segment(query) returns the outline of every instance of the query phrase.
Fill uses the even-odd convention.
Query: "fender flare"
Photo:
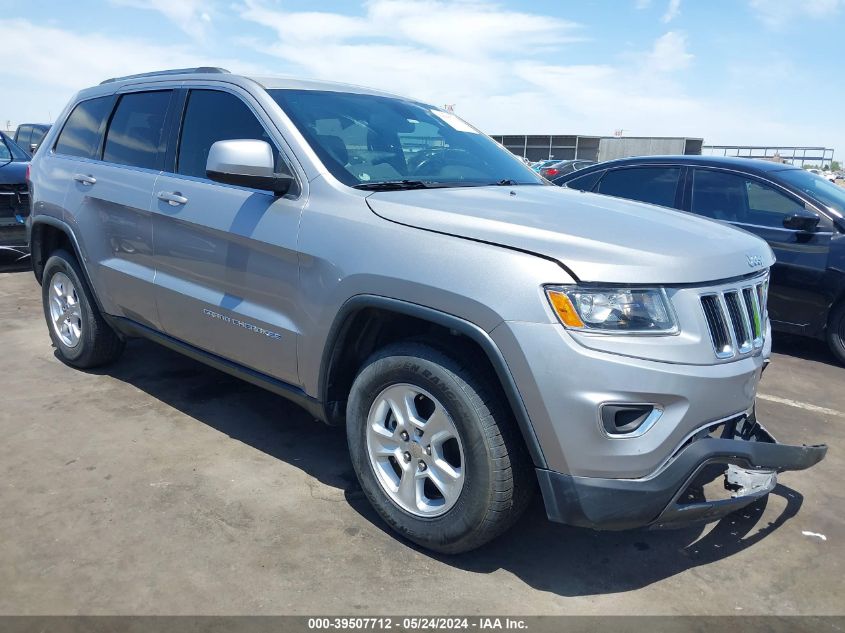
[[[351,322],[351,316],[363,309],[374,308],[414,317],[457,331],[479,345],[489,360],[497,376],[509,403],[530,455],[536,467],[546,468],[546,461],[523,400],[505,359],[498,347],[486,331],[477,325],[460,317],[425,306],[398,299],[377,295],[362,294],[351,297],[341,306],[331,326],[322,355],[318,386],[319,401],[326,403],[328,395],[328,379],[335,355],[335,349],[341,336],[345,333],[345,325]]]
[[[36,229],[36,225],[41,224],[51,226],[61,231],[67,236],[83,274],[85,282],[101,314],[106,315],[88,272],[85,258],[77,238],[69,224],[55,217],[46,215],[31,216],[31,223],[28,227],[28,238],[32,260],[33,272],[39,284],[42,282],[43,270],[37,270],[37,260],[41,256],[40,248],[36,253],[33,237]]]

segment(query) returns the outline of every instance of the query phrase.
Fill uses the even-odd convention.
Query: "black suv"
[[[34,124],[26,123],[18,126],[14,136],[14,141],[31,154],[34,154],[44,137],[51,127],[49,124]]]
[[[769,298],[769,311],[773,329],[826,340],[837,358],[845,365],[845,190],[823,178],[791,165],[750,159],[704,156],[649,156],[623,159],[597,164],[564,177],[555,183],[565,187],[671,207],[722,221],[755,234],[766,240],[776,254],[777,262],[772,269]]]

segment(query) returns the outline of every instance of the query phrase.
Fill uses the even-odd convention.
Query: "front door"
[[[297,301],[298,269],[297,232],[304,199],[298,190],[280,198],[270,192],[217,183],[207,178],[205,169],[209,148],[217,140],[258,139],[279,147],[268,132],[259,107],[248,95],[212,89],[190,89],[187,94],[182,117],[178,150],[169,169],[157,179],[153,209],[157,268],[156,291],[162,327],[167,334],[202,349],[291,384],[298,384],[296,353],[301,307]],[[277,161],[283,161],[282,154],[277,150]]]
[[[755,234],[768,242],[775,254],[777,260],[771,271],[768,307],[773,326],[777,329],[809,334],[817,329],[827,310],[828,300],[823,290],[823,280],[827,266],[832,228],[823,217],[817,230],[812,232],[784,228],[784,219],[791,214],[805,211],[805,203],[787,191],[752,176],[710,168],[696,167],[693,174],[690,210],[695,213],[723,221]]]

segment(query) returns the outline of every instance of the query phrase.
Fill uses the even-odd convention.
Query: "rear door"
[[[183,100],[181,123],[176,125],[172,135],[179,138],[178,150],[158,180],[153,208],[157,266],[156,291],[162,326],[167,334],[200,348],[286,382],[298,385],[296,350],[298,342],[301,307],[298,300],[298,272],[297,233],[300,216],[306,198],[299,186],[283,197],[276,197],[270,192],[214,182],[207,177],[205,168],[210,147],[215,141],[231,139],[257,139],[267,141],[275,150],[277,163],[290,162],[282,151],[283,142],[259,104],[247,93],[235,88],[208,87],[189,88]]]
[[[144,90],[136,88],[118,95],[92,158],[71,158],[70,184],[64,204],[88,260],[88,268],[99,298],[108,312],[156,328],[158,323],[153,287],[155,271],[152,243],[152,224],[150,210],[153,189],[164,160],[166,136],[164,132],[170,104],[174,91],[170,89]],[[65,145],[73,142],[72,138],[63,143],[64,129],[55,149],[60,153]],[[74,121],[72,114],[67,127]]]
[[[689,210],[700,215],[723,221],[755,234],[767,241],[774,251],[777,260],[771,272],[768,306],[771,320],[778,329],[804,333],[818,328],[826,313],[828,302],[823,286],[833,228],[829,220],[823,216],[816,231],[808,232],[784,228],[783,221],[790,214],[810,210],[801,199],[773,183],[754,176],[736,172],[704,167],[693,168]]]

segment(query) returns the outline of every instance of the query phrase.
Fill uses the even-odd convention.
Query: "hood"
[[[21,184],[25,182],[25,175],[28,162],[16,161],[4,164],[5,163],[0,162],[0,184]]]
[[[527,251],[556,260],[575,275],[579,281],[633,284],[673,284],[707,282],[750,274],[774,264],[774,254],[764,241],[748,233],[721,223],[671,209],[552,186],[496,186],[378,192],[366,197],[371,209],[385,219],[410,226]]]

